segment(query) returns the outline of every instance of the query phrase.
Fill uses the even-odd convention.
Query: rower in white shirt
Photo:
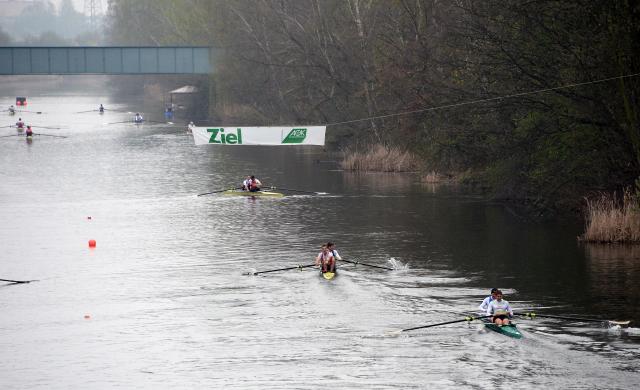
[[[479,307],[480,311],[485,312],[487,311],[488,306],[491,301],[495,300],[495,295],[498,290],[497,288],[492,288],[490,292],[490,296],[486,297],[482,302]]]
[[[336,261],[337,260],[342,260],[338,252],[335,248],[335,244],[331,242],[328,242],[327,245],[328,248],[332,254]]]
[[[501,290],[496,290],[496,298],[490,302],[486,311],[486,315],[492,316],[491,320],[498,325],[509,325],[509,318],[513,317],[513,312],[508,302],[502,299],[502,294]]]

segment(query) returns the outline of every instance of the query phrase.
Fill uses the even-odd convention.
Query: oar
[[[121,121],[117,122],[105,123],[105,125],[119,124],[126,123],[132,123],[133,121],[134,120],[130,120],[126,121]]]
[[[30,127],[39,128],[52,129],[56,129],[58,130],[63,128],[60,127],[53,127],[45,126],[33,125]]]
[[[10,135],[0,136],[0,138],[12,137],[17,136],[24,136],[21,134],[12,134],[14,135]]]
[[[395,270],[392,268],[381,266],[370,264],[364,263],[357,261],[356,261],[344,260],[344,259],[340,261],[342,261],[356,265],[362,265],[371,267],[376,268],[388,270]]]
[[[44,113],[40,111],[36,112],[27,110],[16,110],[19,112],[24,112],[31,113],[42,114]]]
[[[326,195],[329,193],[325,192],[317,192],[301,190],[278,187],[275,187],[273,186],[269,188],[272,190],[278,189],[282,190],[295,192],[306,193],[320,195]]]
[[[100,111],[95,109],[94,110],[90,110],[77,112],[74,112],[74,114],[85,113],[89,112]]]
[[[40,133],[33,133],[33,135],[44,136],[54,137],[61,138],[67,138],[67,136],[52,135],[48,134]]]
[[[615,325],[626,326],[630,324],[631,320],[623,321],[609,320],[590,318],[585,318],[565,316],[547,315],[543,315],[532,312],[527,312],[525,313],[513,313],[516,315],[527,317],[532,319],[536,317],[550,318],[581,322],[611,323]]]
[[[465,322],[470,322],[474,320],[492,317],[493,316],[488,315],[484,315],[486,316],[475,317],[471,316],[468,316],[463,319],[450,321],[439,323],[420,326],[409,328],[403,329],[399,331],[401,332],[411,331],[414,330],[428,328],[456,323]]]
[[[225,191],[241,189],[241,187],[237,187],[233,188],[229,188],[220,190],[212,191],[213,192],[202,193],[197,195],[198,197],[201,196],[206,195],[223,192]]]
[[[0,128],[11,128],[15,126],[13,125],[9,125],[5,126],[0,126]]]
[[[297,269],[303,270],[301,269],[306,268],[307,268],[316,266],[315,262],[314,264],[303,265],[299,265],[294,267],[291,267],[276,269],[264,271],[255,272],[243,273],[243,275],[256,275],[266,273],[282,271]]]
[[[2,279],[0,279],[0,281],[11,283],[18,284],[29,283],[35,280],[20,281],[16,280]]]

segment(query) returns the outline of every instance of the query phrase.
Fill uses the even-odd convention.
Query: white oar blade
[[[632,322],[630,320],[624,321],[609,320],[608,323],[615,326],[625,327],[630,326],[628,325]]]

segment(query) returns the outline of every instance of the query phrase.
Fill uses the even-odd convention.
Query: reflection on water
[[[595,311],[613,315],[621,319],[631,318],[638,322],[640,318],[640,278],[640,245],[632,245],[590,244],[586,242],[584,246],[589,268],[589,283]],[[618,310],[611,310],[612,306]]]
[[[449,187],[426,189],[415,175],[355,174],[316,162],[327,158],[319,148],[196,147],[182,126],[104,125],[128,119],[127,113],[75,116],[69,113],[104,106],[136,111],[137,106],[119,106],[105,98],[35,97],[29,103],[49,113],[37,117],[39,123],[67,124],[68,128],[55,132],[70,138],[37,139],[28,147],[23,139],[0,143],[0,278],[40,280],[31,284],[0,287],[0,382],[3,388],[295,388],[497,388],[507,383],[510,388],[631,388],[638,383],[640,333],[635,329],[623,330],[545,319],[517,320],[525,338],[517,341],[487,330],[479,322],[453,324],[394,335],[393,330],[456,319],[473,312],[492,286],[501,287],[515,308],[547,308],[551,313],[638,319],[639,275],[636,249],[621,255],[610,247],[576,246],[577,225],[542,225],[525,222],[499,204],[487,204]],[[334,240],[343,258],[398,269],[387,271],[361,265],[341,264],[339,277],[329,283],[313,268],[247,276],[244,272],[311,264],[321,243]],[[255,174],[268,186],[330,193],[321,197],[294,192],[281,199],[252,199],[196,194],[235,186],[247,174]],[[98,241],[94,251],[86,247],[89,239]]]

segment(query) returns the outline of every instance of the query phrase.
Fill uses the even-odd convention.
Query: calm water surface
[[[397,334],[392,330],[457,319],[473,311],[492,286],[501,287],[514,308],[537,308],[542,313],[640,321],[640,247],[583,246],[576,243],[581,225],[527,223],[507,208],[453,190],[424,186],[412,175],[354,174],[338,171],[320,148],[196,147],[184,127],[105,123],[127,120],[131,115],[119,112],[72,114],[104,104],[108,108],[136,111],[140,107],[117,105],[105,97],[33,96],[27,108],[44,114],[19,113],[31,124],[65,128],[60,130],[36,128],[36,132],[69,136],[65,138],[38,136],[30,145],[21,137],[0,138],[0,278],[39,281],[21,285],[0,285],[0,385],[3,389],[116,388],[340,389],[507,388],[635,388],[640,381],[640,333],[637,328],[611,329],[595,324],[538,319],[518,321],[525,338],[516,340],[485,330],[480,323],[457,324]],[[398,268],[392,272],[344,264],[339,277],[328,283],[312,269],[245,277],[243,273],[312,263],[322,241],[335,240],[344,259]],[[323,196],[292,194],[281,199],[248,199],[196,194],[235,186],[244,175],[256,173],[268,185],[330,193]],[[14,102],[11,96],[0,99],[2,109]],[[18,120],[3,113],[1,126]],[[98,241],[95,250],[87,248],[90,238]],[[2,129],[2,135],[11,135],[14,129]]]

